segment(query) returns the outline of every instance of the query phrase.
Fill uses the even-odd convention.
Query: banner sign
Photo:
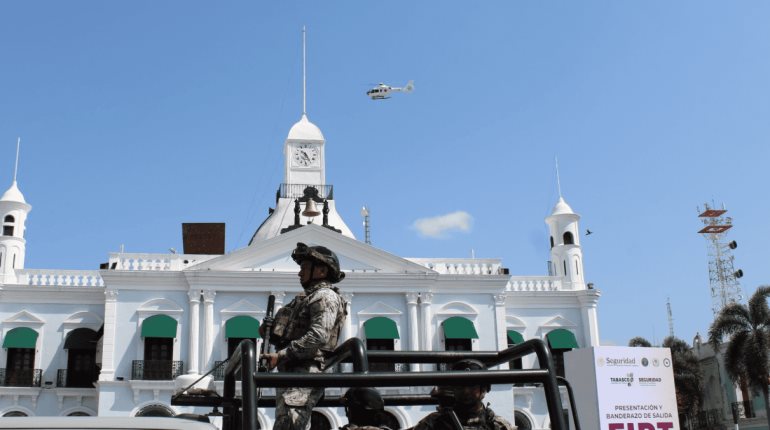
[[[679,425],[671,356],[669,348],[619,347],[600,347],[575,350],[565,354],[565,366],[567,370],[567,378],[576,389],[576,382],[582,385],[579,390],[583,395],[576,395],[581,422],[587,428],[586,424],[592,423],[602,430],[679,430]],[[585,372],[578,380],[572,381],[570,377],[580,372]],[[582,416],[591,414],[594,410],[598,416],[593,417],[586,416],[585,423]],[[582,403],[596,401],[595,408]]]

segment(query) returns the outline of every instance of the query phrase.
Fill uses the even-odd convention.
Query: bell
[[[308,217],[315,217],[321,214],[321,213],[317,208],[315,202],[312,198],[309,198],[306,204],[305,209],[302,213],[303,216]]]

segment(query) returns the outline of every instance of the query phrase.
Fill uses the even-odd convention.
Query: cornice
[[[45,303],[68,304],[104,304],[104,287],[63,287],[41,286],[4,286],[1,293],[3,303]]]
[[[150,289],[154,290],[161,289],[188,290],[189,286],[186,281],[182,271],[134,271],[102,270],[100,274],[106,286],[115,289],[138,289],[136,290]]]

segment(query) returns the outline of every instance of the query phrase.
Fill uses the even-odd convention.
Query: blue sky
[[[705,239],[700,237],[696,207],[706,202],[725,203],[736,224],[729,237],[737,241],[736,266],[743,269],[742,289],[748,294],[770,279],[767,255],[770,203],[766,195],[770,126],[770,3],[697,1],[467,2],[264,2],[132,1],[6,1],[0,5],[0,187],[11,184],[16,136],[23,137],[19,185],[33,209],[27,224],[27,268],[94,269],[122,244],[127,252],[162,252],[181,247],[181,222],[226,222],[228,251],[244,246],[266,214],[283,177],[282,146],[288,130],[301,114],[301,26],[308,27],[308,113],[327,138],[327,181],[334,185],[338,209],[359,238],[363,238],[359,208],[370,206],[374,246],[409,257],[499,257],[517,275],[545,275],[549,240],[544,220],[558,198],[553,158],[559,158],[563,196],[595,234],[583,238],[586,279],[602,291],[599,310],[601,339],[621,345],[637,334],[659,342],[667,335],[666,300],[670,296],[676,334],[688,341],[711,322]],[[462,212],[467,229],[448,232],[441,238],[424,237],[413,227],[415,220]],[[417,91],[381,102],[369,101],[363,94],[375,82],[402,84],[413,78]]]

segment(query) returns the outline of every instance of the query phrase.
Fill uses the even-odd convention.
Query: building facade
[[[498,351],[533,337],[547,341],[558,364],[565,350],[599,345],[597,306],[600,293],[585,282],[578,216],[561,197],[546,220],[550,234],[550,274],[532,276],[511,276],[500,259],[403,258],[357,240],[336,210],[333,187],[325,182],[325,137],[304,113],[284,141],[285,182],[279,186],[275,207],[254,234],[248,246],[226,254],[162,254],[112,253],[101,271],[28,269],[24,264],[26,219],[31,210],[15,181],[0,200],[4,231],[0,239],[0,333],[4,347],[0,354],[0,415],[40,416],[92,415],[109,416],[172,415],[183,412],[205,413],[209,411],[169,404],[178,376],[191,379],[225,360],[236,344],[245,337],[260,341],[257,331],[270,294],[276,295],[278,307],[301,291],[291,252],[298,242],[326,246],[337,253],[347,277],[339,286],[349,309],[340,340],[356,336],[364,340],[369,349]],[[549,429],[548,415],[541,388],[533,386],[495,386],[487,398],[496,412],[526,429]],[[396,426],[407,429],[433,409],[426,406],[388,408]],[[315,428],[335,428],[347,423],[342,408],[318,408],[314,423]],[[432,368],[427,365],[398,365],[378,370],[401,372]],[[273,410],[259,410],[262,428],[272,428]],[[426,392],[430,387],[383,388],[383,392]],[[526,368],[535,365],[533,356],[509,365]],[[329,388],[329,394],[338,394],[341,389]],[[222,382],[213,383],[221,392]]]

